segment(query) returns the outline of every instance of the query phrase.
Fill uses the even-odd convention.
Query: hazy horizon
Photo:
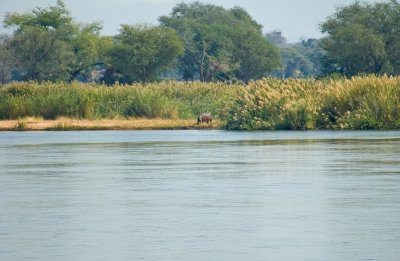
[[[226,0],[216,0],[212,1],[201,1],[199,2],[210,3],[228,8],[239,6],[245,8],[254,19],[263,26],[264,33],[279,30],[289,42],[296,42],[301,39],[314,38],[320,38],[322,35],[319,29],[319,24],[323,22],[329,15],[333,14],[338,6],[347,5],[354,2],[354,0],[306,0],[302,1],[288,0],[269,0],[265,1],[257,0],[238,1]],[[163,0],[115,0],[111,1],[99,0],[63,0],[70,10],[76,22],[92,22],[97,21],[102,22],[103,27],[102,34],[107,35],[113,35],[117,34],[121,24],[134,24],[141,23],[158,24],[158,18],[163,15],[169,15],[176,4],[180,2],[190,3],[195,1]],[[57,0],[20,0],[16,1],[4,0],[0,0],[0,15],[2,21],[6,12],[15,12],[20,13],[30,11],[36,7],[40,7],[44,8],[56,4]],[[372,3],[379,2],[384,2],[377,0],[362,1]],[[0,32],[4,33],[8,31],[2,27]]]

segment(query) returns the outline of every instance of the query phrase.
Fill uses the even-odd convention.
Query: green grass
[[[73,83],[69,84],[59,83],[61,84],[47,83],[40,84],[32,82],[28,83],[10,83],[0,88],[0,119],[15,119],[25,117],[41,117],[45,119],[55,119],[59,117],[65,117],[85,119],[111,119],[117,117],[129,118],[134,117],[170,119],[191,119],[203,112],[210,112],[217,116],[228,101],[234,98],[239,88],[238,86],[229,86],[222,84],[184,83],[170,82],[142,85],[117,85],[110,87],[98,85]]]
[[[164,82],[151,84],[117,85],[109,87],[101,85],[73,83],[44,83],[40,84],[33,82],[12,83],[0,87],[0,119],[18,119],[28,117],[34,117],[46,119],[56,119],[60,117],[79,119],[112,119],[116,118],[175,119],[195,119],[200,113],[209,112],[216,118],[220,120],[225,129],[244,130],[261,130],[272,129],[296,130],[321,129],[400,129],[400,77],[376,76],[363,76],[345,80],[280,80],[268,78],[250,83],[246,86],[240,85],[229,85],[221,83],[202,83]],[[24,129],[22,121],[15,129]]]

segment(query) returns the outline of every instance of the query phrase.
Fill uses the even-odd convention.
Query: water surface
[[[232,260],[400,260],[400,131],[345,132],[323,131],[298,132],[162,131],[90,131],[82,132],[0,132],[0,260]]]

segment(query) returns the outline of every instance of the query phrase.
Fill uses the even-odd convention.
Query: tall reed
[[[391,129],[400,128],[400,77],[379,76],[364,76],[347,79],[318,81],[310,79],[296,80],[280,80],[268,78],[250,83],[246,86],[220,83],[178,82],[166,82],[146,84],[104,86],[102,85],[73,83],[13,83],[0,87],[0,119],[16,119],[29,116],[53,119],[60,117],[68,117],[86,119],[111,119],[117,117],[129,118],[134,117],[172,119],[191,119],[203,112],[209,112],[223,121],[226,129],[245,130],[286,129],[302,130],[311,129]]]
[[[168,118],[174,119],[178,118],[187,119],[196,117],[200,112],[210,112],[217,116],[227,101],[232,99],[237,91],[238,86],[230,86],[218,83],[212,84],[207,84],[196,82],[191,83],[169,82],[141,85],[115,85],[111,87],[101,85],[74,83],[44,83],[26,82],[24,83],[11,83],[0,88],[0,119],[13,119],[30,116],[41,117],[48,119],[54,119],[61,116],[77,118],[93,119],[123,117]]]
[[[314,129],[317,115],[317,106],[319,102],[319,93],[322,89],[321,87],[322,83],[314,80],[279,80],[269,78],[251,83],[243,90],[243,95],[238,97],[226,110],[227,128],[232,129],[259,130],[257,129]]]
[[[287,80],[265,79],[251,83],[243,91],[243,95],[234,100],[225,110],[226,128],[231,129],[256,130],[261,129],[380,129],[389,129],[400,128],[400,77],[376,76],[363,76],[345,80],[326,81],[308,80]]]
[[[338,82],[332,82],[326,86],[327,90],[322,100],[320,111],[321,127],[330,128],[363,129],[391,129],[400,127],[400,77],[376,76],[365,76],[361,77],[355,77],[349,80]]]

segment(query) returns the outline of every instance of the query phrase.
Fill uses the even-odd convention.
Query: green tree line
[[[347,6],[341,7],[322,24],[321,29],[327,36],[322,39],[320,45],[326,52],[322,59],[323,67],[325,73],[339,73],[348,76],[353,76],[361,73],[374,74],[383,74],[398,75],[400,72],[400,3],[396,0],[391,0],[386,2],[371,4],[357,2]]]
[[[289,45],[279,32],[274,32],[263,35],[262,26],[255,21],[244,8],[236,7],[228,9],[216,5],[197,2],[177,4],[169,15],[159,17],[160,25],[121,25],[119,32],[116,36],[101,36],[102,25],[96,22],[85,24],[76,22],[63,1],[59,0],[55,5],[45,8],[37,7],[28,13],[7,13],[2,24],[13,31],[12,35],[1,35],[0,40],[0,83],[5,83],[13,79],[43,81],[70,81],[103,82],[109,84],[157,81],[162,76],[185,80],[216,81],[249,81],[272,75],[281,78],[301,78],[337,74],[349,77],[360,74],[385,74],[400,75],[400,5],[397,0],[368,4],[357,1],[352,4],[340,7],[320,25],[325,36],[321,39],[310,39]]]

